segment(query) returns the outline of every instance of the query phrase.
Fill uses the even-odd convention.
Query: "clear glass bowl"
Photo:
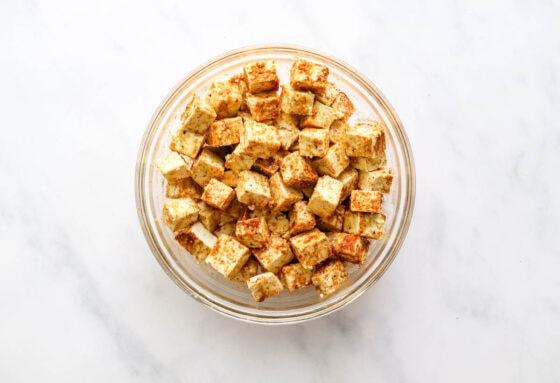
[[[163,269],[174,282],[189,295],[203,304],[224,315],[249,322],[279,324],[300,322],[320,317],[330,313],[353,301],[382,276],[396,256],[405,238],[412,215],[415,193],[415,173],[411,149],[403,127],[396,113],[378,89],[355,69],[335,58],[303,48],[288,46],[258,46],[240,49],[222,55],[201,66],[188,75],[170,92],[157,109],[148,126],[141,143],[137,160],[135,185],[137,210],[145,237],[155,257]],[[212,81],[242,72],[242,67],[246,64],[265,59],[275,60],[282,84],[289,81],[289,69],[296,56],[328,66],[330,70],[329,79],[349,95],[356,107],[356,113],[351,117],[350,122],[361,119],[379,119],[386,125],[388,166],[393,170],[394,176],[392,191],[384,198],[384,212],[387,217],[385,238],[380,241],[374,241],[370,247],[367,262],[361,267],[351,267],[349,278],[337,292],[323,299],[312,287],[293,292],[286,291],[261,303],[254,302],[246,286],[227,280],[206,264],[197,264],[194,258],[174,240],[172,233],[159,219],[165,198],[164,181],[153,164],[155,160],[167,152],[171,135],[180,125],[180,116],[193,92],[203,94]]]

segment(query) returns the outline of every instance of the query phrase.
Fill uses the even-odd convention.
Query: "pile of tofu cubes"
[[[228,279],[246,284],[256,302],[260,302],[287,289],[291,291],[314,285],[322,297],[331,294],[341,286],[348,276],[347,263],[365,264],[370,241],[383,239],[385,219],[382,211],[383,194],[390,192],[393,176],[391,170],[386,169],[386,140],[383,125],[377,121],[347,122],[356,109],[348,96],[328,80],[328,67],[296,57],[290,71],[290,84],[280,85],[275,62],[267,60],[244,66],[243,72],[222,81],[213,81],[204,97],[193,94],[181,116],[181,126],[172,136],[169,153],[155,162],[166,181],[166,201],[163,207],[162,220],[174,233],[175,239],[200,263],[205,262]]]

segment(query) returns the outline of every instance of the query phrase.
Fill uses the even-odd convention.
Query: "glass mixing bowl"
[[[157,261],[172,280],[189,295],[206,306],[224,315],[249,322],[279,324],[301,322],[329,314],[356,299],[383,275],[396,256],[405,238],[411,219],[415,195],[415,175],[413,159],[408,139],[398,116],[378,89],[366,78],[350,66],[333,57],[304,48],[289,46],[257,46],[231,51],[212,60],[190,73],[167,95],[154,114],[142,139],[137,160],[135,185],[137,210],[145,237]],[[155,160],[167,152],[171,135],[180,125],[180,116],[193,93],[203,94],[212,81],[242,72],[243,65],[260,60],[273,59],[276,64],[282,84],[289,82],[289,70],[296,56],[328,66],[330,70],[329,80],[346,93],[356,106],[356,111],[348,123],[362,119],[377,119],[383,122],[386,128],[388,167],[393,170],[394,178],[391,192],[384,196],[383,212],[387,216],[384,240],[371,242],[367,263],[360,267],[350,267],[349,276],[343,286],[330,296],[321,299],[313,287],[290,292],[286,291],[261,303],[255,303],[246,286],[228,280],[204,263],[199,265],[191,255],[174,240],[172,232],[160,221],[161,212],[165,197],[164,179],[153,164]]]

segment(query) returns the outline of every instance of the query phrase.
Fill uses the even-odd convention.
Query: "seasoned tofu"
[[[312,112],[310,115],[303,117],[300,123],[300,127],[311,127],[324,129],[328,129],[333,122],[343,116],[343,114],[332,108],[319,102],[320,101],[315,101],[313,107]]]
[[[378,240],[383,239],[384,235],[384,228],[386,219],[385,215],[381,213],[376,213],[372,214],[360,213],[363,215],[361,235],[365,237],[372,238]]]
[[[293,89],[289,86],[283,84],[282,88],[280,108],[285,113],[299,115],[311,115],[313,110],[314,98],[313,93],[304,91],[298,91]]]
[[[245,77],[249,92],[254,93],[258,93],[272,91],[276,91],[279,86],[279,79],[277,73],[276,66],[273,60],[267,60],[263,61],[260,61],[253,64],[245,65],[244,70]]]
[[[343,205],[339,205],[334,212],[329,216],[322,218],[318,216],[317,223],[317,227],[322,230],[327,231],[334,232],[338,232],[342,231],[345,210]]]
[[[211,232],[214,232],[220,223],[220,219],[221,213],[216,209],[209,206],[202,201],[198,203],[199,209],[199,220],[206,229]]]
[[[238,145],[231,154],[225,155],[225,162],[224,167],[238,172],[251,169],[251,168],[255,162],[256,158],[253,156],[244,153],[242,145]]]
[[[266,217],[268,226],[270,231],[275,234],[282,236],[288,232],[289,228],[289,221],[285,214],[281,212],[277,211],[276,212],[272,212]]]
[[[386,148],[386,144],[384,131],[381,125],[375,121],[371,123],[360,123],[350,126],[346,129],[346,154],[351,157],[366,157],[373,158],[379,156],[381,152],[384,152]]]
[[[243,97],[238,86],[228,81],[216,81],[211,85],[206,98],[208,103],[216,113],[217,117],[220,118],[235,117],[243,102]]]
[[[318,176],[316,172],[310,164],[305,159],[300,156],[299,152],[292,152],[282,159],[280,165],[280,169],[283,182],[287,185],[299,189],[303,189],[314,185],[318,181]]]
[[[240,141],[240,133],[243,129],[243,119],[240,117],[234,117],[230,118],[227,118],[213,122],[210,127],[207,136],[207,143],[211,146],[218,147],[238,144]]]
[[[299,263],[294,263],[282,267],[281,271],[284,278],[285,283],[288,290],[292,291],[310,286],[312,283],[311,279],[314,271],[314,269],[308,269],[304,267]]]
[[[343,120],[343,121],[347,121],[350,117],[355,111],[355,107],[348,96],[343,92],[339,91],[336,96],[333,103],[332,103],[331,107],[343,115],[339,118]]]
[[[251,171],[242,171],[239,176],[238,185],[236,189],[237,199],[242,203],[250,207],[261,209],[265,207],[271,199],[271,195],[269,179],[261,174]]]
[[[192,158],[196,158],[204,142],[204,136],[199,134],[194,133],[186,130],[187,129],[180,128],[172,137],[169,148],[173,151],[183,154]]]
[[[179,231],[175,235],[175,239],[196,258],[198,264],[204,261],[211,252],[217,240],[215,236],[203,226],[200,222],[197,222],[187,229]]]
[[[329,131],[326,129],[305,128],[299,132],[299,152],[301,156],[308,157],[321,157],[325,156],[328,150],[329,146]]]
[[[163,206],[162,217],[162,221],[174,232],[185,228],[197,221],[198,217],[199,208],[194,200],[190,198],[181,198],[179,199],[174,199],[166,201]]]
[[[316,225],[316,221],[314,216],[308,209],[307,202],[301,201],[294,204],[290,210],[289,216],[290,230],[290,235],[295,235],[299,233],[313,229]]]
[[[249,248],[243,245],[230,235],[221,234],[218,238],[211,252],[206,258],[206,262],[216,270],[227,278],[230,279],[234,277],[236,273],[238,273],[246,262],[251,254]]]
[[[259,262],[265,270],[275,273],[279,272],[281,268],[291,262],[294,256],[289,244],[286,240],[275,234],[272,234],[269,245],[260,249],[255,249],[252,251]]]
[[[350,205],[350,209],[355,212],[377,213],[381,213],[382,199],[382,193],[379,191],[372,191],[354,190],[351,192]]]
[[[317,268],[312,277],[312,283],[320,293],[320,297],[324,297],[333,293],[339,288],[348,277],[348,273],[345,266],[342,261],[336,259],[332,259]]]
[[[231,187],[236,187],[237,185],[237,181],[239,176],[239,172],[231,170],[226,170],[223,177],[221,181],[225,184]]]
[[[202,134],[206,131],[217,116],[212,106],[202,99],[197,95],[195,93],[188,103],[184,111],[181,116],[182,129],[190,132]]]
[[[259,248],[268,246],[270,243],[270,233],[265,217],[257,217],[249,219],[237,221],[236,228],[236,237],[241,243],[250,248]]]
[[[344,213],[344,217],[343,230],[345,233],[352,234],[360,235],[364,226],[364,220],[363,218],[364,214],[359,212],[353,212],[349,210]]]
[[[344,170],[337,178],[343,185],[342,195],[341,198],[341,202],[346,199],[357,186],[358,184],[358,171],[350,167]]]
[[[285,113],[281,111],[280,112],[276,120],[276,124],[281,144],[281,149],[286,150],[290,149],[293,144],[297,141],[299,135],[299,131],[298,126],[299,122],[297,116]]]
[[[305,268],[310,269],[331,256],[331,246],[328,237],[322,232],[314,228],[313,230],[299,234],[290,238],[290,243],[293,251],[298,260]]]
[[[322,103],[330,107],[334,102],[340,90],[332,83],[328,82],[324,89],[318,89],[314,90],[315,98]]]
[[[265,272],[265,273],[257,275],[251,278],[247,281],[247,285],[252,294],[253,298],[256,302],[262,302],[267,299],[282,292],[283,291],[283,287],[281,282],[276,275],[271,272]]]
[[[309,211],[318,216],[323,217],[327,217],[334,213],[341,199],[343,187],[343,183],[329,176],[320,177],[309,201],[308,207]]]
[[[227,208],[234,198],[235,194],[234,189],[219,181],[215,179],[211,179],[204,189],[201,199],[206,203],[211,206],[223,211]]]
[[[253,119],[260,122],[265,121],[272,120],[276,119],[279,113],[280,103],[280,97],[274,92],[267,92],[269,93],[249,94],[247,96],[247,105],[251,114]]]
[[[361,190],[375,190],[379,191],[383,193],[389,193],[392,183],[393,179],[393,175],[391,169],[380,169],[380,170],[369,172],[359,172],[359,178],[358,185]]]
[[[270,209],[274,211],[282,211],[289,210],[292,205],[297,202],[302,200],[303,196],[301,192],[293,188],[286,185],[282,180],[280,173],[276,172],[270,179],[271,195],[271,199],[269,203]]]
[[[350,165],[358,170],[367,171],[372,171],[377,170],[384,167],[387,162],[385,153],[384,151],[378,153],[375,157],[371,158],[365,157],[350,157]]]
[[[242,96],[243,100],[239,109],[238,116],[244,111],[247,111],[246,99],[246,95],[249,91],[245,76],[243,73],[239,73],[233,76],[227,81],[231,84],[238,89],[239,92]]]
[[[250,256],[248,260],[238,273],[234,275],[233,280],[238,282],[245,283],[252,277],[258,274],[259,268],[259,264],[254,256]]]
[[[290,71],[290,84],[293,89],[300,90],[322,91],[328,86],[328,79],[329,71],[328,67],[305,60],[300,58],[296,58]]]
[[[183,178],[173,181],[168,181],[166,185],[166,198],[184,198],[189,197],[195,199],[200,199],[202,192],[202,188],[192,180],[189,176],[188,178]]]
[[[277,155],[266,159],[258,158],[253,165],[252,169],[265,175],[269,177],[276,173],[279,169],[279,159]]]
[[[241,141],[240,146],[242,147],[243,153],[258,158],[268,158],[273,156],[280,148],[280,140],[277,129],[275,126],[265,124],[250,120],[247,120],[244,125],[244,130],[241,136]]]
[[[365,239],[359,235],[343,233],[334,233],[332,241],[332,245],[334,254],[343,260],[352,263],[363,265],[367,258],[367,253],[369,244],[366,239]]]
[[[175,152],[170,152],[157,160],[155,163],[158,168],[163,176],[165,178],[170,182],[174,182],[180,179],[190,177],[192,173],[193,160],[188,157],[182,156]]]
[[[195,162],[192,169],[192,177],[195,182],[202,187],[205,187],[212,178],[221,179],[224,174],[224,161],[216,153],[204,148],[202,152]]]
[[[314,161],[313,164],[317,170],[320,175],[327,175],[336,178],[341,174],[343,170],[347,168],[350,162],[346,154],[345,150],[345,146],[341,144],[336,144],[329,147],[324,157]]]
[[[329,128],[329,136],[331,143],[336,144],[340,144],[346,147],[346,130],[349,125],[341,120],[336,120],[332,122]]]

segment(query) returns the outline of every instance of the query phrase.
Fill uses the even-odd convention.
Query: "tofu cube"
[[[183,154],[192,158],[196,158],[204,142],[204,136],[186,130],[181,127],[173,136],[171,140],[170,147],[169,145],[170,150]]]
[[[242,203],[250,207],[261,209],[267,205],[271,198],[270,184],[268,178],[258,173],[251,171],[242,171],[239,176],[238,185],[236,189],[237,199]]]
[[[331,106],[334,109],[343,115],[339,118],[346,122],[355,111],[355,107],[347,95],[343,91],[339,91],[336,96],[334,101]]]
[[[222,224],[220,224],[218,228],[214,231],[214,236],[219,237],[222,235],[227,235],[233,237],[235,237],[235,231],[236,223],[232,221],[233,222],[229,222]]]
[[[281,144],[281,149],[286,150],[290,149],[297,140],[299,135],[298,120],[296,116],[280,112],[280,113],[276,121],[276,124]]]
[[[276,172],[270,179],[271,195],[271,200],[269,204],[270,209],[274,211],[282,211],[289,210],[292,205],[297,202],[302,200],[303,196],[301,192],[291,187],[286,185],[282,180],[280,173]]]
[[[383,194],[379,191],[359,190],[354,190],[351,192],[350,205],[350,209],[355,212],[377,213],[381,213],[382,199]]]
[[[279,159],[277,155],[266,159],[258,158],[253,165],[253,170],[257,171],[269,177],[270,177],[278,171],[279,167]]]
[[[265,272],[265,273],[257,275],[251,278],[247,281],[247,285],[252,295],[253,299],[257,302],[262,302],[267,299],[282,292],[283,291],[283,287],[281,282],[276,275],[271,272]]]
[[[255,121],[262,121],[273,120],[277,118],[279,111],[280,101],[280,97],[274,92],[268,92],[270,93],[250,94],[247,95],[247,105],[252,116]]]
[[[190,252],[196,259],[199,264],[206,259],[206,258],[211,252],[217,240],[218,239],[199,222],[197,222],[189,228],[176,233],[175,238],[179,243],[182,246]]]
[[[386,156],[384,151],[378,153],[375,157],[371,158],[365,157],[350,157],[350,164],[358,170],[367,171],[373,171],[382,168],[386,165]]]
[[[329,126],[329,136],[331,143],[336,144],[340,144],[346,147],[346,130],[349,125],[341,120],[336,120]]]
[[[166,198],[184,198],[189,197],[195,199],[200,199],[202,192],[202,190],[199,185],[194,182],[192,178],[188,177],[173,181],[168,181],[166,185]]]
[[[240,271],[242,267],[247,261],[250,255],[250,249],[238,242],[236,239],[229,235],[221,234],[218,238],[211,252],[206,258],[206,262],[216,270],[230,280]]]
[[[237,185],[237,181],[239,176],[239,172],[231,170],[226,170],[223,177],[221,181],[225,184],[231,187],[236,187]]]
[[[334,213],[327,217],[323,218],[319,217],[317,220],[317,227],[322,230],[332,232],[338,232],[342,231],[344,219],[344,214],[345,210],[343,205],[339,205],[336,209]]]
[[[285,113],[299,115],[311,115],[312,113],[314,101],[314,97],[313,93],[304,91],[299,91],[295,90],[288,86],[284,85],[283,84],[282,88],[280,108]]]
[[[352,190],[356,188],[358,184],[358,177],[359,175],[357,170],[350,167],[342,172],[337,178],[343,185],[342,195],[340,202],[350,196]]]
[[[259,264],[257,260],[251,255],[248,260],[238,273],[234,275],[233,280],[238,282],[245,283],[252,277],[258,274],[259,268]]]
[[[234,218],[238,219],[243,212],[247,207],[241,203],[235,198],[234,198],[227,208],[223,212],[224,214]]]
[[[205,132],[217,116],[215,111],[211,105],[201,99],[198,95],[194,94],[190,101],[188,103],[184,111],[181,116],[181,122],[183,130],[201,134]]]
[[[350,161],[346,154],[345,150],[345,146],[340,144],[335,144],[330,147],[323,158],[314,161],[313,164],[317,170],[320,175],[327,175],[336,178],[347,168],[350,163]]]
[[[345,266],[342,261],[333,259],[317,268],[312,277],[312,283],[320,293],[321,298],[327,296],[335,292],[343,283],[348,278],[348,273]]]
[[[220,222],[221,213],[217,210],[209,206],[203,202],[199,202],[198,205],[200,210],[199,213],[199,220],[206,229],[211,232],[214,232]]]
[[[314,90],[315,98],[322,103],[330,107],[334,102],[340,90],[332,83],[328,82],[324,89],[320,89]]]
[[[369,245],[368,241],[359,235],[343,233],[334,233],[332,241],[333,252],[341,259],[348,262],[356,264],[363,265],[367,258],[367,253]]]
[[[276,66],[274,60],[266,60],[264,61],[259,61],[255,63],[244,66],[244,72],[248,90],[252,93],[258,93],[272,91],[276,91],[279,86],[279,78],[277,74]]]
[[[207,149],[203,149],[202,153],[198,157],[195,162],[192,169],[192,178],[196,183],[202,187],[205,187],[212,178],[221,179],[224,174],[224,161],[215,153]]]
[[[290,238],[290,243],[293,251],[298,260],[305,268],[310,269],[319,263],[330,257],[332,253],[330,241],[324,233],[314,228],[313,230],[299,234]]]
[[[237,221],[236,228],[236,237],[241,243],[250,248],[259,248],[267,246],[270,244],[270,233],[265,217],[257,217],[249,219]]]
[[[328,79],[329,71],[328,67],[305,60],[300,58],[296,58],[290,70],[290,84],[293,89],[300,90],[320,91],[326,88],[328,84]]]
[[[240,144],[243,155],[244,154],[259,158],[268,158],[273,156],[280,148],[280,140],[277,129],[275,126],[265,124],[250,120],[245,122]]]
[[[157,160],[155,163],[161,173],[169,182],[173,182],[178,180],[184,178],[191,176],[192,172],[193,161],[188,157],[184,157],[175,152],[170,152]]]
[[[229,169],[234,170],[232,171],[238,172],[251,169],[255,161],[255,157],[244,153],[242,145],[238,145],[231,154],[225,155],[225,162],[224,166]]]
[[[220,210],[225,210],[229,205],[235,197],[235,193],[233,189],[225,184],[215,179],[211,179],[206,186],[202,195],[201,199],[207,204]]]
[[[367,157],[372,158],[377,157],[380,153],[385,151],[386,146],[384,130],[376,121],[372,123],[359,123],[348,127],[346,131],[346,154],[351,157]]]
[[[243,98],[239,88],[237,85],[227,81],[217,81],[212,83],[208,92],[206,99],[208,103],[213,109],[219,119],[230,117],[235,117],[243,102]]]
[[[392,183],[393,179],[393,175],[391,169],[380,169],[380,170],[369,172],[359,172],[359,176],[358,185],[361,190],[375,190],[379,191],[383,193],[389,193]]]
[[[285,283],[288,290],[292,291],[310,286],[312,283],[311,279],[314,271],[314,269],[308,269],[304,267],[299,263],[294,263],[282,267],[281,271],[284,278]]]
[[[279,272],[281,268],[291,262],[294,256],[291,250],[289,242],[275,234],[273,234],[269,245],[264,248],[252,250],[253,252],[259,262],[265,270],[275,273]]]
[[[329,146],[329,131],[326,129],[304,128],[299,134],[299,152],[301,156],[308,157],[321,157],[325,156],[328,150]]]
[[[288,232],[289,228],[289,221],[285,214],[282,213],[278,211],[270,213],[266,218],[270,232],[282,236]]]
[[[243,121],[241,117],[233,117],[231,118],[227,118],[213,122],[210,127],[207,136],[207,141],[208,145],[217,147],[238,144],[240,141],[240,133],[243,128]]]
[[[352,234],[360,235],[362,231],[364,225],[363,214],[358,212],[353,212],[349,210],[344,213],[344,217],[343,230],[345,233]]]
[[[174,232],[181,230],[191,225],[197,221],[199,209],[195,201],[190,198],[181,198],[179,199],[174,199],[166,201],[163,206],[162,217],[163,222]]]
[[[238,113],[242,111],[247,111],[246,99],[246,95],[248,92],[248,85],[247,85],[245,76],[242,72],[232,76],[228,81],[229,83],[238,88],[239,93],[242,95],[243,100],[239,109]]]
[[[314,185],[318,181],[318,176],[316,172],[310,164],[305,159],[300,156],[299,152],[293,152],[283,158],[280,164],[280,169],[283,182],[287,185],[299,189],[303,189]]]
[[[382,213],[378,213],[370,214],[361,213],[363,217],[362,222],[361,235],[365,237],[372,238],[378,240],[383,239],[384,235],[384,229],[386,218]]]
[[[329,106],[325,105],[318,101],[315,101],[313,107],[312,113],[310,115],[303,117],[300,123],[300,127],[311,127],[324,129],[328,129],[333,122],[343,116],[342,114]]]
[[[305,201],[301,201],[294,204],[290,210],[289,216],[290,230],[290,234],[293,235],[306,231],[310,230],[314,228],[316,224],[315,218],[313,214],[309,212],[307,204]]]
[[[333,214],[341,199],[343,187],[343,183],[329,176],[321,176],[319,179],[309,200],[308,208],[310,212],[320,217],[327,217]]]

